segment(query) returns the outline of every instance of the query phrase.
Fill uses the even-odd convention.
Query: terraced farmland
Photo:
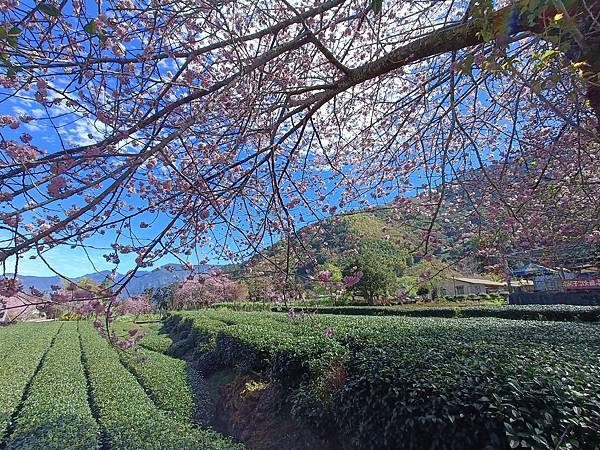
[[[501,448],[575,448],[598,449],[600,444],[600,327],[595,324],[508,320],[493,318],[448,319],[438,318],[375,317],[258,313],[209,310],[173,315],[166,323],[174,340],[171,351],[193,357],[207,376],[213,371],[234,368],[239,372],[261,374],[257,381],[281,387],[292,415],[327,436],[337,435],[339,447],[428,449]]]

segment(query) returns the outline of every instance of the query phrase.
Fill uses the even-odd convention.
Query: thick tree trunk
[[[481,19],[471,19],[459,24],[439,29],[392,51],[376,60],[348,71],[346,75],[335,83],[335,87],[314,96],[310,102],[327,102],[338,94],[352,87],[400,68],[434,56],[459,50],[474,46],[484,42]],[[560,12],[553,0],[544,0],[545,6],[539,8],[537,13],[533,13],[521,2],[516,2],[493,13],[486,26],[491,22],[491,31],[495,39],[523,39],[529,37],[526,31],[539,33],[543,31],[546,24]],[[596,16],[600,7],[596,1],[591,6],[582,0],[564,0],[562,3],[566,12],[578,22],[579,31],[587,38],[583,44],[587,47],[582,49],[580,54],[585,54],[587,59],[594,58],[594,67],[600,56],[599,46],[595,39],[600,39],[600,30],[594,30],[596,23],[590,16]],[[598,118],[600,128],[600,106],[598,78],[599,70],[594,70],[592,78],[589,78],[588,98],[593,110]]]

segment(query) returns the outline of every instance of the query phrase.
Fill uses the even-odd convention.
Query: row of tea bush
[[[192,356],[206,374],[225,367],[261,373],[282,389],[291,413],[326,434],[336,430],[355,448],[435,448],[439,449],[532,447],[537,448],[594,448],[600,445],[600,331],[595,325],[525,321],[502,321],[492,318],[453,320],[440,318],[362,317],[304,314],[247,313],[223,310],[208,310],[173,315],[165,323],[174,341],[172,348],[178,354]]]

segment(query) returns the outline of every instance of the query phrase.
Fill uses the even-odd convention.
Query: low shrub
[[[106,432],[112,449],[128,449],[139,448],[142,441],[144,449],[164,449],[205,448],[236,449],[242,447],[211,431],[194,428],[190,424],[164,412],[155,405],[135,378],[121,363],[116,350],[104,339],[97,334],[90,325],[80,322],[80,327],[85,364],[89,373],[95,403],[98,408],[100,422]]]
[[[137,342],[138,346],[157,352],[167,354],[173,343],[173,341],[170,336],[163,331],[163,322],[157,323],[138,324],[130,321],[119,320],[114,322],[113,323],[113,329],[120,337],[126,337],[131,330],[134,330],[142,336]]]
[[[16,428],[8,443],[7,449],[85,449],[96,448],[99,443],[99,429],[88,404],[86,379],[81,361],[77,324],[64,324],[44,359],[44,364],[33,380],[27,397],[16,422]]]
[[[504,305],[502,306],[432,307],[381,307],[377,306],[363,307],[322,307],[314,310],[313,313],[324,314],[348,315],[383,316],[432,317],[444,317],[448,318],[457,317],[467,318],[472,317],[492,317],[517,320],[579,321],[594,322],[600,321],[600,306],[546,305]]]
[[[596,448],[600,443],[600,401],[597,391],[600,385],[589,366],[582,370],[576,361],[562,361],[560,355],[538,359],[535,352],[499,352],[497,347],[477,350],[475,357],[468,357],[469,346],[448,349],[431,340],[422,340],[409,351],[396,348],[367,348],[355,355],[347,367],[348,377],[342,389],[335,391],[332,409],[337,423],[358,448],[400,448],[420,448],[443,449],[482,448]],[[553,371],[546,373],[542,364],[546,358],[557,364]],[[592,367],[598,367],[597,358]]]
[[[260,313],[245,313],[208,311],[202,314],[184,315],[178,323],[186,320],[192,324],[187,336],[180,337],[185,346],[196,345],[194,357],[205,375],[225,367],[235,367],[242,370],[268,371],[271,378],[285,385],[297,385],[311,370],[314,361],[320,359],[325,360],[335,356],[339,351],[338,344],[332,339],[320,333],[306,332],[304,328],[311,326],[307,321],[299,317],[296,322],[280,321],[281,315],[267,315]],[[172,332],[178,334],[181,330],[174,325]],[[171,325],[178,322],[173,318]],[[174,347],[178,345],[176,340]]]
[[[209,316],[197,312],[193,327],[201,327],[205,320],[218,320],[229,325],[217,332],[215,348],[208,352],[222,365],[261,372],[284,389],[286,400],[295,416],[326,433],[339,429],[348,447],[381,449],[402,448],[410,449],[513,448],[519,447],[592,449],[600,446],[600,380],[597,375],[600,368],[600,332],[594,324],[498,320],[494,318],[465,319],[387,317],[297,316],[272,313],[237,313],[229,311],[211,311]],[[440,309],[445,314],[457,308]]]
[[[136,354],[122,353],[121,358],[124,365],[137,377],[153,399],[161,409],[172,412],[184,419],[191,420],[194,414],[195,397],[192,389],[198,376],[188,365],[185,361],[152,351],[141,349]]]
[[[249,312],[258,311],[266,311],[270,310],[273,305],[272,303],[248,302],[222,302],[210,305],[210,308],[217,309],[229,309],[235,311],[245,311]]]
[[[29,323],[19,324],[0,329],[0,344],[3,358],[0,367],[0,444],[6,437],[6,432],[11,420],[12,415],[22,399],[24,390],[34,374],[44,354],[61,326],[56,322],[44,324],[33,324]]]

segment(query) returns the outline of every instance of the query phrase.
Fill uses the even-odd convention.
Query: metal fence
[[[509,296],[509,304],[519,305],[534,304],[541,304],[554,305],[558,304],[581,305],[587,305],[600,306],[600,290],[594,290],[596,291],[566,292],[534,292],[530,293],[520,292],[511,293]]]

